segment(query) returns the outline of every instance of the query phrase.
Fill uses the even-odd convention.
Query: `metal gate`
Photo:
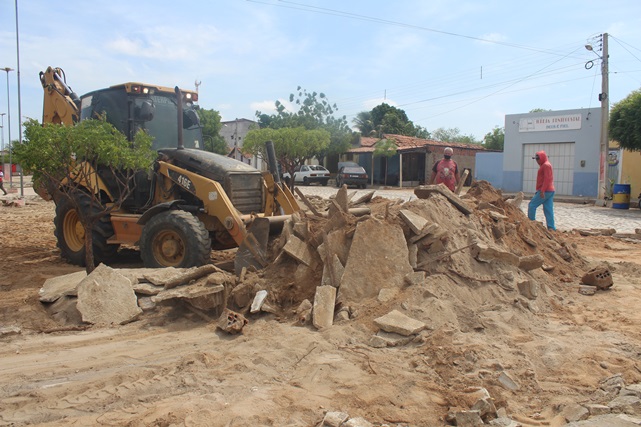
[[[523,144],[523,191],[527,193],[534,193],[535,191],[537,174],[539,166],[533,158],[536,152],[543,150],[547,153],[548,159],[552,165],[554,174],[554,184],[557,195],[572,195],[574,169],[575,147],[575,143],[551,143],[527,144]]]

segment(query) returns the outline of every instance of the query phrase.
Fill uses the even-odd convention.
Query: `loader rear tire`
[[[141,257],[146,268],[162,268],[166,267],[187,268],[209,264],[212,244],[209,233],[202,222],[189,212],[177,210],[169,210],[158,214],[148,221],[141,234],[140,243]]]
[[[54,233],[57,239],[57,245],[61,252],[61,256],[70,263],[79,266],[86,266],[85,231],[80,221],[80,217],[72,201],[63,196],[56,204],[56,214],[54,220]],[[115,259],[119,248],[119,244],[108,244],[107,241],[114,233],[109,214],[101,218],[93,225],[92,234],[94,264],[109,263]],[[90,215],[95,215],[103,210],[102,206],[92,205],[90,195],[79,192],[74,197],[80,209],[85,212],[90,212]]]

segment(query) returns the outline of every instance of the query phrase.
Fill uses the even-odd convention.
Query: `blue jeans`
[[[556,230],[554,219],[553,204],[553,199],[555,192],[551,191],[545,192],[545,198],[541,197],[540,191],[536,191],[528,206],[528,218],[531,220],[535,220],[537,208],[542,204],[543,206],[543,210],[546,221],[547,228],[552,230]]]

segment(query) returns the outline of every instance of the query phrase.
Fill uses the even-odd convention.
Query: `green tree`
[[[152,138],[144,132],[138,132],[132,142],[128,141],[125,136],[104,120],[85,120],[74,126],[68,126],[53,124],[40,125],[38,121],[31,119],[24,123],[24,140],[13,147],[15,159],[26,170],[31,172],[36,183],[42,183],[57,203],[68,202],[74,208],[84,229],[85,261],[87,272],[94,271],[94,240],[100,233],[99,222],[113,211],[118,209],[134,188],[133,179],[137,171],[149,169],[157,154],[151,148]],[[98,167],[114,176],[114,183],[118,188],[111,192],[115,199],[104,205],[100,194],[88,190],[92,187],[90,183],[98,179]]]
[[[483,143],[486,149],[497,150],[503,151],[504,147],[504,141],[505,135],[504,128],[502,127],[495,126],[491,132],[489,132],[485,135]]]
[[[397,152],[397,146],[394,140],[388,139],[382,139],[377,141],[375,145],[374,154],[373,152],[374,157],[385,157],[384,185],[387,185],[387,176],[388,162],[389,158],[394,156]]]
[[[617,141],[622,148],[633,151],[641,151],[641,90],[636,90],[620,101],[613,105],[610,113],[609,124],[609,133],[610,139]]]
[[[374,124],[372,120],[372,115],[371,111],[362,111],[353,119],[353,123],[362,135],[366,137],[374,136],[376,129]]]
[[[382,138],[384,134],[395,134],[421,138],[427,139],[430,135],[426,129],[420,126],[415,126],[413,122],[409,120],[405,111],[396,107],[384,103],[375,107],[370,111],[364,111],[359,113],[353,122],[363,136],[377,136]]]
[[[303,127],[285,128],[274,129],[268,128],[250,130],[247,134],[243,146],[243,150],[267,161],[267,157],[265,149],[265,142],[270,140],[273,141],[277,159],[283,169],[293,177],[294,169],[314,157],[320,152],[326,150],[330,143],[330,133],[324,129],[316,129],[308,130]]]
[[[461,134],[459,127],[450,128],[446,129],[447,128],[440,127],[432,132],[432,136],[435,140],[445,142],[455,142],[467,144],[480,144],[480,141],[476,140],[473,135],[467,135]]]
[[[331,104],[324,93],[309,92],[298,85],[296,94],[289,94],[289,101],[297,107],[297,111],[289,111],[284,104],[275,100],[276,114],[268,115],[257,110],[256,115],[260,127],[274,129],[302,127],[307,130],[326,130],[330,136],[330,141],[327,146],[320,148],[318,152],[311,156],[321,158],[329,154],[340,154],[349,149],[352,133],[345,116],[335,117],[334,115],[338,108],[336,104]]]
[[[220,113],[212,109],[204,109],[198,106],[196,110],[200,120],[204,141],[204,149],[207,151],[217,153],[222,155],[226,155],[229,153],[229,149],[224,139],[220,135],[219,133],[222,127]]]
[[[535,108],[531,110],[530,109],[529,113],[533,113],[546,112],[553,111],[549,109],[537,108]]]

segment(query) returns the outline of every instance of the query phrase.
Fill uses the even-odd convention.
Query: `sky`
[[[200,107],[219,111],[224,122],[242,118],[256,120],[256,111],[271,114],[277,99],[296,112],[287,99],[299,86],[310,92],[322,93],[338,107],[335,116],[345,115],[350,124],[359,112],[367,111],[384,102],[404,110],[410,120],[428,130],[458,128],[463,135],[471,135],[479,140],[496,126],[503,127],[506,114],[526,113],[536,108],[555,110],[600,107],[602,34],[609,33],[609,97],[611,106],[641,87],[641,3],[637,0],[582,1],[446,0],[194,0],[187,2],[160,0],[122,0],[66,1],[22,0],[15,0],[0,0],[0,68],[11,67],[14,71],[0,73],[0,112],[11,115],[11,140],[18,139],[18,88],[22,118],[42,119],[43,91],[37,76],[49,66],[63,68],[69,86],[80,95],[100,88],[131,81],[188,89],[198,89]],[[4,116],[4,139],[8,142],[8,119]],[[595,49],[589,52],[584,45],[591,44]]]

